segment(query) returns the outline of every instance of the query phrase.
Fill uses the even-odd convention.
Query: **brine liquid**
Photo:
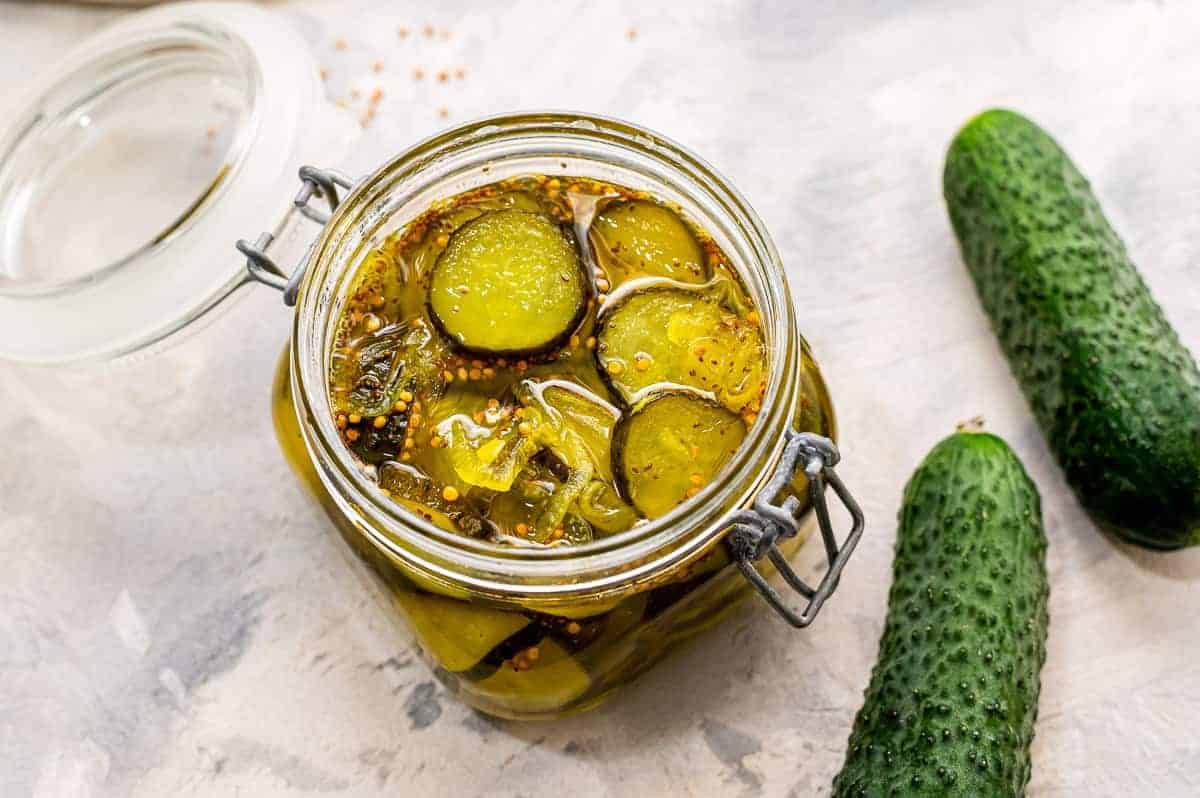
[[[676,209],[641,193],[583,178],[530,176],[498,182],[437,203],[363,260],[339,320],[328,386],[337,428],[365,470],[394,501],[449,531],[515,545],[571,545],[620,532],[689,500],[704,489],[755,421],[769,374],[758,310],[722,249]],[[504,211],[520,211],[550,220],[573,247],[586,282],[579,312],[543,350],[506,355],[491,345],[492,340],[519,340],[520,310],[496,299],[510,290],[515,303],[529,289],[522,275],[503,272],[504,241],[471,244],[492,261],[472,279],[447,287],[438,310],[431,306],[431,287],[440,257],[476,257],[459,238],[473,221]],[[640,428],[637,415],[667,392],[686,397],[670,399],[684,411],[647,413]],[[475,306],[468,317],[442,318],[479,297],[470,292],[487,292],[489,305]],[[553,318],[537,318],[549,335],[558,332]],[[506,253],[527,261],[538,253]],[[553,308],[567,319],[571,308]]]

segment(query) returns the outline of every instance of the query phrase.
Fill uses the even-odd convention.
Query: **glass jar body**
[[[750,589],[722,543],[732,514],[750,505],[778,467],[789,429],[835,438],[833,410],[822,377],[798,330],[781,262],[761,222],[734,188],[702,160],[658,135],[621,121],[574,114],[536,113],[492,118],[460,127],[418,144],[358,183],[332,215],[310,253],[299,289],[292,340],[277,374],[273,407],[279,439],[294,468],[326,509],[349,547],[382,587],[393,616],[406,620],[430,666],[447,687],[480,711],[511,718],[548,718],[591,706],[663,657],[675,644],[718,622]],[[651,522],[577,546],[537,547],[505,546],[445,530],[404,509],[380,490],[369,469],[351,455],[334,423],[327,382],[335,327],[363,257],[440,200],[504,178],[530,174],[576,175],[639,190],[671,203],[716,241],[754,300],[768,356],[768,380],[756,418],[737,452],[693,499]],[[781,544],[786,557],[794,554],[814,524],[803,474],[782,492],[802,497],[797,534]]]
[[[279,362],[272,393],[272,411],[279,444],[295,474],[328,515],[347,548],[354,567],[378,588],[382,612],[400,623],[438,679],[468,705],[488,714],[514,719],[548,719],[591,707],[662,659],[678,644],[713,626],[753,592],[718,540],[698,557],[616,595],[599,595],[568,606],[547,606],[533,598],[498,601],[495,597],[440,585],[380,549],[339,508],[320,479],[306,447],[293,401],[293,380],[286,350]],[[792,413],[796,430],[836,437],[835,415],[825,383],[806,343],[802,341],[797,369],[800,386]],[[806,509],[799,534],[779,546],[790,560],[815,527],[814,513]],[[803,497],[803,484],[791,488]]]

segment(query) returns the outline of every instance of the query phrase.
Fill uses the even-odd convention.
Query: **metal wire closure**
[[[351,189],[354,182],[340,173],[310,166],[302,166],[298,172],[302,185],[293,202],[292,211],[298,212],[306,218],[323,226],[330,220],[332,212],[336,210],[340,201],[337,187]],[[236,242],[237,249],[247,257],[246,268],[251,278],[283,292],[284,304],[290,307],[295,305],[299,288],[307,263],[301,264],[289,276],[268,256],[266,251],[276,237],[271,232],[262,232],[253,244],[242,238]],[[329,206],[329,213],[310,206],[309,202],[315,195],[323,197]]]
[[[833,469],[841,457],[833,441],[818,435],[789,431],[783,455],[769,481],[756,498],[751,509],[739,511],[732,518],[726,541],[742,574],[762,595],[767,602],[795,628],[805,628],[814,620],[826,600],[836,588],[843,570],[862,534],[865,525],[863,513]],[[773,502],[785,486],[791,483],[801,466],[808,479],[808,497],[816,513],[830,567],[815,590],[794,572],[777,546],[778,542],[796,535],[799,529],[796,514],[802,504],[796,496],[788,496],[780,505]],[[799,615],[787,606],[775,589],[770,586],[753,564],[765,555],[773,563],[785,582],[809,602]],[[825,497],[826,483],[836,493],[852,517],[852,527],[840,549],[834,534]]]

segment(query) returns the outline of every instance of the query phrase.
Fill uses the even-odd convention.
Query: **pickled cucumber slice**
[[[639,516],[631,506],[624,502],[608,482],[594,479],[584,489],[577,500],[576,509],[580,517],[594,529],[610,534],[616,533],[630,528],[639,520]]]
[[[456,230],[435,264],[430,281],[429,307],[432,316],[446,335],[464,349],[487,354],[533,354],[552,348],[570,335],[585,313],[589,289],[571,233],[545,215],[519,210],[504,210],[487,213]]]
[[[757,403],[765,386],[766,366],[765,344],[754,315],[733,313],[710,293],[680,288],[656,286],[633,292],[604,311],[598,332],[597,361],[617,396],[631,404],[638,392],[658,383],[671,383],[709,391],[723,406],[738,412]]]
[[[501,666],[494,674],[474,684],[471,689],[500,706],[519,707],[523,713],[554,712],[560,711],[585,694],[592,685],[591,679],[580,663],[556,641],[545,638],[537,647],[539,656],[534,667],[526,670],[516,670],[510,665]]]
[[[478,664],[492,649],[529,625],[532,621],[523,614],[440,597],[409,592],[396,592],[396,599],[410,622],[422,646],[446,669],[453,672],[466,671]]]
[[[680,389],[655,392],[644,399],[617,425],[615,445],[615,466],[622,489],[635,508],[649,519],[664,515],[708,483],[740,445],[746,433],[746,426],[739,416],[696,392]]]
[[[709,277],[703,252],[694,235],[674,212],[654,202],[637,200],[620,203],[609,207],[597,215],[590,230],[589,238],[596,249],[609,255],[622,266],[627,276],[659,276],[690,283],[704,283]],[[597,260],[606,261],[601,254]]]
[[[591,462],[596,472],[601,478],[611,481],[611,449],[613,430],[621,413],[618,409],[575,383],[565,380],[526,381],[518,388],[518,396],[526,406],[534,406],[540,410],[559,436],[577,437],[582,451]],[[568,467],[579,467],[581,463],[571,462]]]

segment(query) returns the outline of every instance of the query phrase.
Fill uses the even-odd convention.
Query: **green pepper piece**
[[[695,391],[683,389],[671,389],[654,392],[641,400],[618,424],[614,449],[617,475],[624,492],[633,505],[648,518],[656,518],[669,512],[711,480],[740,445],[746,434],[746,426],[739,416]]]
[[[539,414],[538,418],[550,426],[554,434],[546,443],[571,468],[582,468],[582,462],[575,461],[587,458],[601,478],[611,481],[611,447],[613,430],[620,415],[619,410],[585,388],[571,381],[554,379],[541,381],[525,380],[517,389],[518,397],[527,408],[534,408]],[[579,447],[574,460],[568,460],[568,454],[559,439],[571,438],[576,441]]]
[[[766,350],[756,316],[735,314],[709,292],[679,288],[658,286],[635,291],[606,307],[600,321],[596,354],[600,369],[617,395],[628,404],[634,402],[637,392],[660,383],[681,385],[711,392],[718,402],[734,411],[756,407],[766,383]]]
[[[508,491],[519,473],[541,447],[537,441],[519,431],[517,421],[511,418],[504,419],[494,426],[477,423],[471,416],[457,415],[438,426],[439,433],[445,439],[447,456],[457,476],[466,484],[501,492]]]
[[[688,283],[704,283],[709,277],[703,252],[695,237],[678,215],[666,207],[650,201],[636,200],[611,205],[596,216],[589,231],[589,239],[598,252],[598,260],[604,264],[613,259],[623,267],[624,275],[617,275],[609,268],[609,276],[615,278],[649,276],[661,276]],[[606,258],[600,253],[607,253],[611,258]]]
[[[589,289],[571,232],[543,214],[517,210],[502,210],[486,214],[462,226],[452,236],[436,263],[430,281],[429,304],[431,316],[446,334],[463,349],[486,354],[524,355],[546,351],[566,340],[585,314]]]
[[[613,432],[620,413],[617,409],[577,384],[563,380],[527,381],[518,386],[518,396],[526,408],[526,418],[536,425],[536,435],[565,467],[568,476],[557,488],[534,526],[539,536],[558,527],[572,508],[577,507],[580,520],[587,521],[585,510],[578,502],[592,484],[612,483],[611,455]],[[619,498],[613,496],[609,503],[611,511],[607,518],[597,511],[591,514],[611,523],[618,518],[637,518],[630,507],[627,513],[621,511]],[[598,496],[593,488],[592,499]],[[588,510],[598,510],[593,504]]]
[[[348,343],[347,351],[335,353],[334,369],[347,375],[346,380],[339,376],[332,383],[351,386],[341,402],[336,402],[348,412],[370,417],[387,413],[393,406],[402,390],[427,393],[440,391],[440,361],[447,352],[437,335],[427,324],[418,321],[414,323],[398,323],[389,325]]]
[[[639,519],[637,512],[620,497],[609,483],[594,478],[582,491],[576,503],[576,510],[581,518],[595,529],[605,533],[611,534],[630,529]]]

